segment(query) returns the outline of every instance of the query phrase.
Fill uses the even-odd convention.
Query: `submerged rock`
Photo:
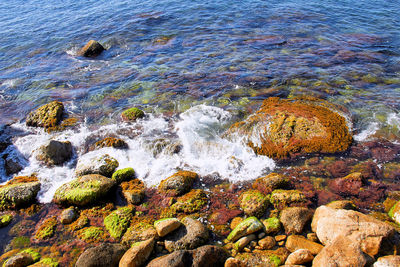
[[[115,170],[119,165],[118,161],[107,154],[106,154],[99,157],[96,156],[91,158],[86,158],[78,160],[77,166],[75,172],[77,177],[78,176],[82,176],[88,174],[99,174],[107,177],[111,177]]]
[[[101,54],[105,49],[100,43],[94,40],[90,40],[83,48],[82,47],[78,53],[79,56],[90,57],[95,57]]]
[[[0,185],[0,210],[3,209],[18,208],[25,205],[29,204],[35,201],[38,192],[39,192],[41,185],[37,178],[33,176],[29,177],[23,176],[18,176],[20,177],[15,177],[4,185]]]
[[[57,189],[54,195],[53,199],[55,203],[65,205],[72,205],[83,206],[91,204],[100,199],[108,193],[111,188],[115,185],[115,181],[101,175],[95,174],[90,174],[81,177],[63,185]]]
[[[334,106],[321,101],[286,100],[273,97],[268,99],[264,100],[262,107],[254,114],[250,116],[244,121],[234,124],[229,130],[229,135],[237,135],[247,137],[248,145],[258,154],[280,159],[317,152],[324,153],[333,153],[346,151],[352,142],[352,136],[346,124],[345,118],[330,109]]]
[[[187,192],[191,189],[193,184],[196,179],[198,179],[198,174],[194,172],[186,171],[179,171],[174,174],[166,179],[162,180],[158,188],[160,192],[161,192],[170,196],[178,196],[183,194]]]
[[[104,243],[96,247],[89,248],[82,253],[78,259],[75,265],[77,267],[85,266],[86,267],[114,267],[118,266],[120,260],[124,254],[126,249],[120,244],[114,244]]]
[[[127,121],[134,121],[139,118],[143,118],[145,114],[144,113],[143,111],[135,107],[131,108],[130,108],[122,112],[121,115],[122,120]]]
[[[51,238],[55,233],[57,222],[56,217],[52,217],[48,219],[44,220],[37,230],[35,234],[35,238],[38,240],[45,240]]]
[[[114,211],[106,217],[104,219],[104,225],[112,237],[116,239],[120,239],[126,231],[130,224],[133,214],[134,209],[131,207],[123,207]]]
[[[64,210],[63,210],[60,215],[59,219],[62,224],[69,224],[73,222],[77,217],[77,213],[75,209],[72,207],[69,208]]]
[[[265,213],[269,203],[269,201],[268,197],[259,191],[257,190],[247,190],[242,193],[239,197],[239,202],[240,206],[245,213],[250,216],[253,216],[262,217]]]
[[[58,165],[60,165],[69,160],[72,156],[72,145],[69,141],[63,142],[58,141],[54,140],[50,140],[47,144],[40,147],[38,153],[36,157],[36,159],[44,163],[49,166]]]
[[[36,110],[29,113],[28,117],[26,119],[26,126],[42,127],[46,128],[53,127],[57,126],[60,122],[62,118],[64,111],[64,106],[61,102],[55,101],[54,101],[40,107]]]

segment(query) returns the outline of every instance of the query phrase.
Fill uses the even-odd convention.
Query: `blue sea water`
[[[261,100],[270,96],[287,97],[309,95],[325,98],[333,102],[346,105],[352,113],[363,119],[379,114],[397,113],[400,101],[400,8],[396,1],[299,1],[236,1],[228,0],[206,1],[72,1],[5,0],[0,3],[0,122],[7,123],[21,120],[34,108],[51,100],[60,100],[70,105],[69,111],[84,116],[93,123],[116,117],[125,107],[138,106],[146,110],[162,112],[181,112],[196,104],[203,103],[236,109],[259,105]],[[87,59],[76,56],[76,51],[92,38],[101,42],[108,50],[96,59]]]

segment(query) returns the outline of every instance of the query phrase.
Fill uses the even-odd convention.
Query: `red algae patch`
[[[352,136],[346,124],[345,118],[330,109],[332,105],[319,101],[291,100],[281,99],[276,97],[272,97],[265,100],[259,110],[245,120],[232,125],[228,132],[231,134],[237,134],[245,136],[249,146],[258,154],[268,156],[277,159],[282,159],[289,158],[309,153],[329,153],[342,152],[347,150],[352,142]]]

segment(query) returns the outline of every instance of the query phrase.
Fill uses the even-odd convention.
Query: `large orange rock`
[[[335,111],[335,106],[326,102],[319,101],[281,99],[276,97],[265,99],[263,104],[259,110],[245,120],[232,125],[228,132],[228,135],[237,135],[245,137],[249,145],[258,154],[281,159],[309,153],[329,153],[342,152],[347,150],[352,141],[352,136],[347,126],[345,118]]]

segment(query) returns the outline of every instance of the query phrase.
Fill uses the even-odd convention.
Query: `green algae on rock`
[[[198,189],[194,189],[179,198],[178,196],[176,203],[173,204],[170,209],[174,212],[193,213],[199,211],[207,204],[208,200],[207,195],[204,191],[205,190]]]
[[[93,243],[101,241],[105,239],[106,238],[106,234],[105,234],[103,229],[99,227],[94,226],[90,226],[82,229],[76,232],[77,237],[82,240],[88,243]]]
[[[281,229],[281,225],[280,220],[276,217],[273,217],[266,219],[262,221],[263,224],[265,228],[265,233],[270,234],[279,232]]]
[[[54,195],[53,199],[55,203],[65,205],[72,205],[83,206],[91,204],[98,200],[107,194],[111,188],[115,185],[115,181],[101,175],[95,174],[90,174],[81,177],[63,185],[57,189]]]
[[[143,118],[145,114],[144,113],[143,111],[135,107],[133,107],[126,110],[121,113],[121,118],[125,121],[134,121],[139,118]]]
[[[247,215],[251,216],[262,217],[266,211],[267,207],[268,207],[269,201],[268,197],[259,191],[257,190],[247,190],[242,193],[239,197],[240,206],[241,208]]]
[[[127,229],[130,224],[133,214],[134,208],[132,207],[123,207],[114,211],[106,217],[104,219],[104,225],[110,234],[110,236],[116,239],[120,239],[123,235]]]
[[[265,99],[261,108],[254,114],[250,116],[244,121],[232,125],[228,132],[229,135],[242,135],[246,137],[249,145],[257,154],[264,155],[278,159],[282,159],[310,153],[333,153],[346,151],[352,142],[352,136],[346,124],[345,118],[330,109],[333,105],[320,101],[286,100],[275,97]]]
[[[4,227],[10,224],[13,218],[13,215],[11,214],[5,214],[0,216],[0,228]]]
[[[238,224],[232,232],[228,235],[227,240],[234,242],[235,241],[244,236],[254,233],[263,229],[264,227],[262,223],[255,217],[249,217]]]
[[[56,228],[57,224],[57,220],[56,217],[52,217],[50,218],[45,220],[39,227],[35,234],[35,238],[38,240],[45,240],[50,238],[54,235]]]
[[[120,169],[115,171],[112,176],[111,178],[117,182],[115,183],[119,183],[118,184],[124,181],[130,180],[134,178],[135,178],[135,172],[133,168],[129,167],[128,168]]]
[[[188,171],[179,171],[174,174],[166,179],[162,180],[158,188],[160,192],[164,193],[170,196],[178,196],[183,194],[189,191],[191,188],[195,180],[198,179],[198,174],[194,172]]]
[[[36,110],[29,113],[28,117],[26,119],[26,125],[28,126],[41,127],[48,128],[57,126],[60,122],[62,118],[64,111],[64,106],[61,102],[55,101],[54,101],[40,107]]]
[[[0,185],[0,210],[9,209],[13,209],[18,208],[22,206],[27,205],[35,201],[36,197],[41,185],[37,178],[33,176],[27,177],[29,176],[18,176],[20,177],[15,177],[4,185]]]
[[[28,266],[32,267],[57,267],[59,266],[59,262],[56,260],[52,258],[46,257],[47,258],[43,258],[39,261],[31,265]]]

